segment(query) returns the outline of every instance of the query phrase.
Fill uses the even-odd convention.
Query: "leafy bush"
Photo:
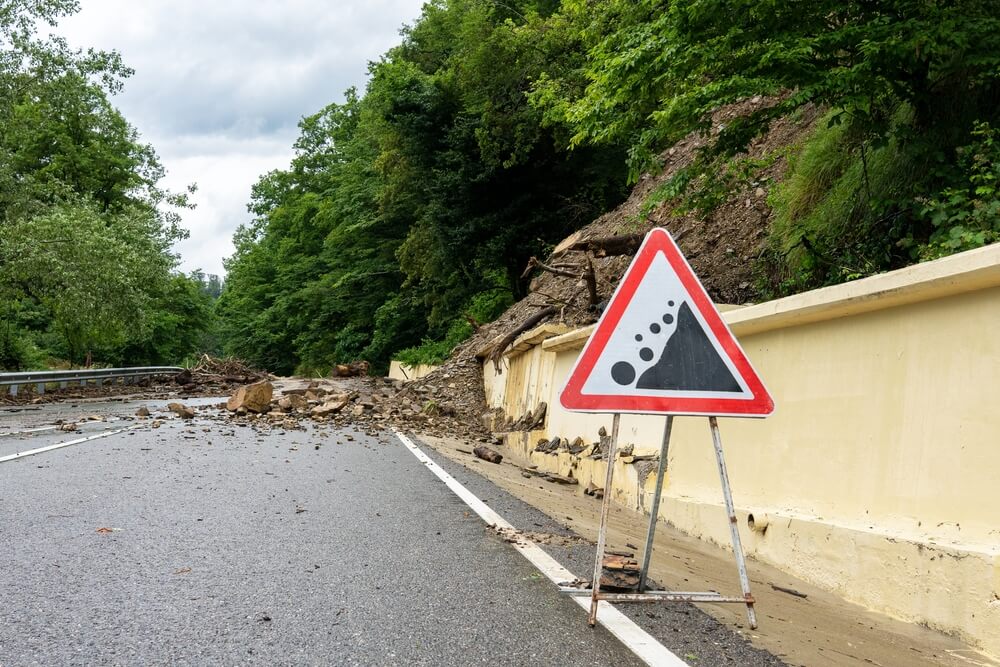
[[[844,117],[839,109],[829,112],[796,154],[792,156],[784,181],[773,191],[769,201],[774,211],[762,289],[766,295],[781,295],[858,278],[905,265],[919,258],[905,251],[910,247],[922,248],[930,233],[925,220],[916,209],[917,193],[936,190],[954,174],[949,169],[948,136],[926,130],[915,134],[914,115],[908,105],[900,104],[893,113],[888,140],[872,140],[862,125]]]
[[[925,200],[918,213],[930,222],[934,229],[927,243],[917,244],[909,237],[900,243],[905,247],[913,248],[918,259],[931,259],[964,250],[976,248],[1000,240],[1000,131],[984,122],[978,122],[973,131],[974,142],[959,151],[959,164],[963,177],[955,186],[944,188],[934,196]]]
[[[40,367],[44,362],[44,355],[32,342],[25,337],[16,333],[10,332],[0,337],[0,369],[11,371],[27,370]]]
[[[509,292],[501,289],[495,289],[474,296],[465,310],[465,316],[453,320],[444,338],[437,341],[426,339],[420,345],[402,350],[395,356],[398,360],[409,365],[438,364],[445,360],[457,346],[473,335],[474,331],[471,320],[480,323],[490,322],[504,312],[513,302]]]

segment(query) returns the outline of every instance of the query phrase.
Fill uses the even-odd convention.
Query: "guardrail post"
[[[18,393],[19,386],[15,384],[9,386],[9,394],[11,397],[15,397],[19,394]]]
[[[37,394],[42,395],[45,393],[45,383],[41,382],[36,384],[36,386]]]

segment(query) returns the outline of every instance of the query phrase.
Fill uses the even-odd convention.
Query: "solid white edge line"
[[[0,437],[4,437],[21,435],[25,435],[48,431],[56,430],[61,427],[57,425],[54,425],[48,426],[27,429],[19,431],[13,431],[0,433]]]
[[[21,435],[29,435],[42,432],[58,430],[62,426],[59,424],[33,428],[31,428],[19,431],[12,431],[0,433],[0,437],[5,437]],[[82,421],[78,423],[78,427],[80,427],[95,424],[105,424],[111,421],[122,421],[116,418],[106,421]]]
[[[43,447],[2,457],[0,457],[0,463],[18,459],[86,442],[106,437],[134,429],[141,425],[133,425],[128,427],[110,431],[106,431],[86,437]]]
[[[608,602],[601,601],[599,605],[598,622],[613,634],[627,648],[648,665],[659,667],[688,667],[686,663]],[[404,434],[396,429],[392,429],[401,442],[440,480],[487,523],[501,528],[514,529],[512,525],[433,461]],[[512,543],[513,547],[556,585],[576,579],[574,575],[535,543],[522,537],[523,542]],[[578,605],[589,612],[590,598],[572,597]]]

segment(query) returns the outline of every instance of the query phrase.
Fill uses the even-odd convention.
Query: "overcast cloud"
[[[75,46],[117,50],[136,72],[114,101],[128,119],[157,150],[168,173],[164,185],[176,191],[195,181],[200,189],[193,199],[199,208],[183,216],[192,237],[178,246],[184,272],[200,268],[207,273],[223,273],[222,259],[232,253],[231,233],[249,217],[246,211],[251,186],[262,173],[289,165],[299,119],[343,98],[343,91],[353,85],[363,89],[368,63],[399,42],[399,29],[418,17],[423,0],[275,1],[251,0],[82,0],[82,12],[63,21],[57,30]]]

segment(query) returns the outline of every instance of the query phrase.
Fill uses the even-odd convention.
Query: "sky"
[[[343,91],[354,85],[363,90],[368,64],[400,41],[399,29],[418,18],[423,0],[81,0],[82,11],[61,21],[55,32],[67,38],[72,45],[118,51],[135,73],[113,102],[157,151],[168,173],[161,185],[182,192],[189,183],[197,183],[196,210],[183,213],[191,237],[175,246],[181,257],[180,270],[224,274],[222,260],[233,252],[231,236],[238,225],[250,219],[246,209],[252,184],[264,173],[289,166],[299,119],[343,98]]]

